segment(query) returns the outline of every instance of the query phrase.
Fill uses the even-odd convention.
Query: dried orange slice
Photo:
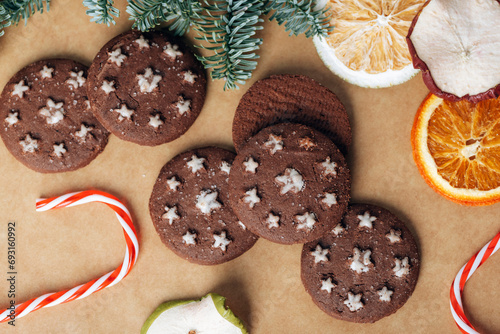
[[[488,99],[475,104],[466,100],[454,102],[444,100],[430,93],[421,105],[415,118],[411,136],[412,140],[413,156],[421,174],[428,184],[436,191],[450,200],[467,205],[487,205],[500,201],[500,99]]]
[[[406,39],[412,20],[424,4],[426,0],[327,0],[325,5],[330,8],[332,15],[331,24],[335,27],[327,38],[315,37],[314,42],[320,56],[330,70],[348,82],[364,87],[376,88],[387,87],[402,83],[408,80],[418,72],[413,67]]]

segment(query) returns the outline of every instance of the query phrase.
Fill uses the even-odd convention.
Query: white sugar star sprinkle
[[[60,121],[63,120],[64,116],[63,102],[55,103],[52,99],[48,98],[46,106],[40,109],[39,112],[42,115],[46,117],[46,122],[51,125],[56,124]]]
[[[175,107],[177,110],[177,111],[181,116],[185,114],[191,110],[191,100],[183,100],[185,99],[181,96],[180,96],[178,101],[175,105]]]
[[[380,301],[389,302],[391,301],[391,297],[393,293],[393,291],[389,290],[388,289],[385,285],[382,289],[377,291],[379,298]]]
[[[318,146],[308,137],[304,137],[299,140],[299,143],[300,147],[305,149],[308,150],[316,146]]]
[[[67,83],[75,89],[84,85],[86,81],[86,78],[82,76],[84,74],[83,70],[76,73],[72,71],[70,73],[70,78],[66,80],[66,84]]]
[[[44,66],[40,73],[42,79],[47,78],[52,78],[53,74],[54,68],[50,68],[45,65]]]
[[[201,191],[200,195],[197,196],[196,205],[196,206],[203,214],[207,214],[210,215],[212,211],[220,208],[223,206],[217,200],[218,192],[214,191]]]
[[[187,72],[182,72],[183,76],[183,80],[190,84],[194,84],[195,82],[195,80],[198,76],[190,71],[185,71]]]
[[[88,127],[84,124],[81,124],[81,126],[80,130],[75,132],[75,136],[76,136],[82,140],[85,140],[87,136],[93,128],[94,127]]]
[[[221,166],[220,164],[220,168],[221,172],[226,173],[228,175],[230,174],[231,166],[231,164],[225,161],[222,161]]]
[[[337,164],[334,162],[332,162],[330,157],[327,157],[324,162],[320,163],[323,169],[323,175],[326,176],[331,175],[335,176],[337,175],[337,171],[336,170]]]
[[[367,211],[363,214],[365,215],[358,215],[357,217],[359,220],[359,226],[360,228],[365,227],[372,229],[373,227],[372,221],[373,223],[377,218],[373,216],[372,217],[368,211]]]
[[[153,70],[150,68],[146,68],[144,74],[137,74],[136,79],[137,77],[139,87],[141,92],[144,93],[151,93],[154,89],[158,87],[158,83],[159,83],[162,77],[161,75],[155,75],[153,74]]]
[[[120,67],[126,57],[121,51],[121,48],[118,48],[111,52],[108,52],[109,58],[108,57],[108,62],[113,62]]]
[[[335,235],[336,236],[340,235],[345,229],[344,229],[340,223],[335,226],[335,227],[332,231]]]
[[[245,168],[245,171],[251,173],[255,174],[257,169],[259,165],[256,161],[254,161],[253,157],[249,157],[243,164]]]
[[[165,209],[165,213],[162,215],[162,219],[165,219],[169,221],[169,225],[172,225],[173,221],[176,220],[180,219],[180,217],[177,213],[177,207],[175,206],[171,207],[165,206],[164,211]]]
[[[392,244],[393,243],[397,243],[401,241],[401,231],[397,231],[391,228],[390,233],[386,234],[386,236]]]
[[[110,81],[104,80],[102,84],[101,89],[108,95],[113,91],[115,91],[114,85],[115,83],[114,81],[108,82]]]
[[[299,222],[297,225],[297,229],[304,229],[311,230],[313,229],[316,222],[316,215],[313,213],[307,212],[304,214],[295,216],[295,219]]]
[[[53,145],[53,150],[55,155],[60,158],[68,151],[65,148],[63,143],[57,145]]]
[[[409,272],[409,259],[410,258],[406,257],[402,260],[396,258],[395,261],[395,266],[393,269],[394,272],[397,277],[402,277],[408,274]]]
[[[38,142],[36,139],[30,138],[32,137],[28,134],[25,139],[19,142],[23,149],[23,152],[32,153],[34,153],[38,148]]]
[[[5,117],[5,122],[7,122],[9,127],[17,123],[20,120],[18,119],[19,113],[17,112],[10,112],[6,118]]]
[[[254,208],[255,204],[259,203],[261,201],[259,196],[257,194],[257,190],[256,188],[252,188],[252,189],[245,192],[245,196],[243,199],[244,203],[250,204],[249,205],[250,208]]]
[[[163,121],[161,119],[159,114],[158,114],[154,116],[150,116],[150,120],[149,120],[148,124],[156,129],[163,124]]]
[[[332,284],[332,279],[329,277],[328,279],[324,280],[321,281],[322,286],[321,286],[320,290],[322,290],[326,291],[330,294],[333,288],[337,286],[333,283]]]
[[[177,191],[177,188],[182,184],[174,177],[171,178],[167,180],[167,184],[170,190]]]
[[[338,204],[337,203],[336,196],[334,193],[324,193],[324,198],[320,201],[329,207],[330,208],[334,205]]]
[[[184,234],[182,238],[184,243],[187,245],[194,245],[196,244],[196,240],[197,234],[195,233],[191,233],[188,231]]]
[[[353,293],[349,292],[348,293],[348,299],[345,300],[344,303],[349,309],[352,312],[354,312],[362,308],[363,308],[364,304],[361,301],[362,295],[361,293],[359,294],[354,295]]]
[[[118,113],[118,121],[122,121],[125,119],[131,120],[131,116],[134,114],[134,110],[130,109],[129,110],[125,104],[122,104],[120,109],[113,109],[113,111]]]
[[[163,52],[172,60],[176,60],[174,59],[178,56],[182,56],[183,54],[182,52],[178,50],[179,48],[179,46],[175,44],[173,46],[171,43],[167,43],[167,44]]]
[[[191,160],[187,162],[187,167],[190,168],[192,173],[196,173],[199,169],[200,170],[204,168],[203,162],[205,162],[205,158],[200,158],[195,155],[192,155]]]
[[[327,258],[328,250],[329,249],[323,249],[319,243],[313,251],[309,253],[314,257],[314,263],[316,264],[322,262],[328,262],[328,256]]]
[[[279,226],[280,217],[275,215],[271,213],[269,213],[268,218],[267,216],[266,222],[268,225],[268,227],[269,229],[274,228],[278,228]]]
[[[29,87],[24,85],[24,80],[21,80],[20,82],[15,85],[14,86],[13,92],[11,94],[12,96],[16,95],[20,98],[23,98],[24,92],[29,90]]]
[[[297,193],[302,190],[304,186],[304,182],[302,177],[300,173],[296,170],[292,168],[286,168],[285,173],[276,177],[275,180],[281,187],[280,194],[285,194],[290,191],[293,193]]]
[[[269,149],[272,155],[273,155],[278,151],[283,149],[283,143],[282,138],[281,136],[277,136],[273,134],[270,134],[269,137],[268,142],[267,140],[264,144],[265,147]]]
[[[371,254],[371,250],[366,250],[362,252],[357,248],[353,248],[353,256],[349,258],[350,262],[350,269],[354,271],[359,274],[361,273],[368,272],[372,263],[370,258]]]
[[[149,44],[147,40],[145,39],[143,35],[141,35],[141,36],[133,42],[137,43],[140,49],[145,48],[149,48]]]
[[[219,248],[223,251],[225,252],[226,251],[226,247],[230,244],[231,241],[226,237],[226,232],[224,231],[219,235],[213,234],[214,240],[215,240],[213,245],[211,246],[214,248]]]

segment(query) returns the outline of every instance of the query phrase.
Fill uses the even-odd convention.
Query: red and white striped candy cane
[[[450,308],[455,321],[462,333],[473,334],[479,334],[477,331],[466,317],[464,312],[462,300],[462,294],[465,284],[476,270],[478,268],[492,255],[500,248],[500,233],[499,233],[464,265],[459,272],[453,282],[450,291]]]
[[[101,191],[90,190],[88,191],[81,191],[47,199],[38,199],[36,203],[36,211],[40,212],[55,209],[74,206],[92,202],[99,202],[107,205],[114,210],[119,221],[123,229],[126,242],[126,248],[124,260],[121,266],[99,278],[73,288],[55,293],[49,293],[20,304],[15,305],[15,319],[22,317],[29,313],[45,307],[49,307],[84,298],[95,292],[114,285],[123,279],[131,270],[137,259],[139,248],[137,235],[129,211],[116,197]],[[10,313],[10,309],[1,310],[0,322],[6,322],[11,320]]]

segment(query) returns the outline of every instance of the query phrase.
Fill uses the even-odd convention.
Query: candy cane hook
[[[462,295],[465,284],[475,271],[492,255],[500,248],[500,232],[495,237],[478,252],[460,269],[451,286],[450,293],[450,304],[451,312],[456,323],[462,333],[471,334],[479,334],[477,331],[466,317],[464,312],[462,300]]]
[[[90,190],[88,191],[81,191],[47,199],[38,199],[36,202],[36,211],[41,212],[61,208],[75,206],[87,203],[95,202],[104,203],[115,211],[117,217],[123,229],[126,242],[126,250],[124,259],[122,265],[116,269],[104,275],[85,284],[80,285],[68,290],[53,293],[49,293],[22,303],[15,305],[15,310],[9,309],[1,310],[0,322],[6,322],[11,320],[15,317],[17,319],[41,308],[53,306],[75,300],[81,299],[86,297],[93,293],[114,285],[123,279],[131,270],[137,259],[139,248],[137,234],[134,227],[131,216],[128,210],[116,197],[101,191]]]

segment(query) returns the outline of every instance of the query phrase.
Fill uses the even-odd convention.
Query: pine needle
[[[267,0],[265,7],[265,14],[272,12],[270,20],[276,20],[279,25],[285,25],[285,31],[289,31],[291,35],[298,35],[304,33],[306,37],[319,36],[327,37],[325,36],[334,29],[330,24],[331,14],[328,14],[328,8],[316,8],[316,0]]]
[[[206,68],[212,68],[211,79],[225,79],[224,90],[238,88],[237,84],[244,84],[251,76],[253,71],[256,67],[259,56],[255,53],[262,43],[262,39],[253,37],[257,30],[263,29],[259,24],[264,21],[260,18],[262,14],[263,4],[262,0],[235,0],[223,1],[219,0],[206,7],[206,14],[201,15],[201,19],[196,28],[199,34],[196,39],[208,42],[211,46],[207,47],[199,46],[215,53],[210,56],[196,56]]]
[[[144,31],[148,31],[154,28],[164,22],[170,22],[169,28],[176,35],[183,35],[188,32],[190,27],[194,22],[202,8],[199,1],[193,0],[130,0],[126,10],[130,15],[129,19],[135,21],[132,27]]]
[[[113,25],[117,24],[112,16],[119,17],[119,10],[113,6],[114,2],[113,0],[84,0],[83,5],[87,7],[86,14],[92,17],[90,22],[95,22],[99,24],[105,24],[109,27],[112,22]]]
[[[47,11],[49,10],[49,6],[50,0],[4,0],[0,2],[0,36],[4,35],[4,28],[13,25],[17,25],[22,18],[26,26],[27,21],[31,16],[37,12],[43,13],[45,6]]]

